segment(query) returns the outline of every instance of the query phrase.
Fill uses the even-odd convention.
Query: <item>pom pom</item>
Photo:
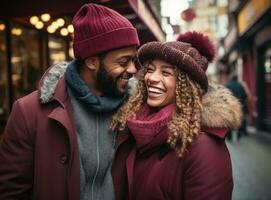
[[[189,43],[190,44],[199,51],[202,56],[206,57],[209,62],[212,62],[215,56],[215,48],[213,44],[208,37],[199,32],[193,31],[194,32],[189,32],[182,34],[179,35],[177,39],[177,41]]]

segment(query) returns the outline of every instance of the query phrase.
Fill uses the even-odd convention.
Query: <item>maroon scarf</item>
[[[175,108],[175,104],[170,104],[156,112],[154,112],[154,108],[149,107],[147,104],[143,104],[137,113],[135,118],[129,118],[127,124],[129,129],[131,133],[134,137],[136,141],[136,146],[139,151],[142,152],[149,149],[157,147],[165,143],[168,137],[168,130],[167,126],[168,122],[172,119],[172,115]]]

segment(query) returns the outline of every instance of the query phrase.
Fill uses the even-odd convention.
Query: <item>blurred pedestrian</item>
[[[135,62],[137,57],[136,48],[139,44],[137,31],[127,19],[115,11],[104,6],[93,4],[84,4],[73,18],[74,34],[74,43],[73,48],[76,59],[69,63],[60,63],[53,66],[44,74],[38,90],[16,101],[13,106],[0,146],[0,199],[27,199],[50,200],[64,200],[68,199],[77,200],[95,199],[106,200],[115,199],[111,168],[114,152],[114,134],[108,134],[108,125],[113,114],[123,102],[127,95],[127,81],[137,72]]]
[[[232,93],[240,102],[242,106],[242,121],[241,125],[237,130],[237,140],[238,140],[243,136],[241,135],[246,136],[247,134],[247,117],[249,109],[248,102],[248,96],[246,91],[243,85],[238,81],[238,77],[236,73],[232,73],[229,78],[229,80],[226,86]],[[232,141],[232,131],[230,131],[228,135],[228,140]]]
[[[181,199],[190,200],[198,199],[219,200],[231,200],[233,185],[231,162],[230,157],[224,138],[229,128],[236,128],[241,122],[241,107],[237,99],[225,88],[221,86],[208,86],[208,81],[205,72],[214,55],[214,47],[208,38],[200,33],[194,32],[189,32],[179,36],[178,41],[172,42],[152,42],[144,45],[138,50],[139,59],[143,66],[139,73],[139,81],[135,92],[128,101],[119,110],[113,118],[110,128],[118,133],[116,143],[116,158],[113,168],[113,172],[121,170],[128,174],[114,173],[116,184],[119,183],[121,192],[125,199],[134,200],[164,199],[177,200]]]

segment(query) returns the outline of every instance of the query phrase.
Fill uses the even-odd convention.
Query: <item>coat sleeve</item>
[[[184,199],[187,200],[230,200],[232,195],[233,183],[231,163],[230,156],[224,140],[223,139],[205,134],[202,134],[198,139],[191,147],[185,161],[184,184]]]
[[[0,142],[0,199],[31,199],[30,195],[32,190],[33,180],[33,155],[34,157],[33,148],[33,139],[31,139],[30,134],[28,127],[26,123],[27,118],[25,117],[23,113],[19,102],[18,101],[14,103],[13,108],[8,120],[4,133]]]

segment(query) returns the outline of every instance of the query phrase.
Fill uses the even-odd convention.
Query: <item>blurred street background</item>
[[[249,127],[249,136],[243,137],[238,141],[233,137],[233,142],[227,142],[231,157],[233,168],[234,187],[232,200],[271,200],[271,192],[270,188],[271,182],[270,172],[271,166],[271,138],[269,134],[262,132],[256,131],[254,127]]]
[[[199,31],[209,36],[215,44],[217,52],[215,60],[209,67],[207,72],[209,80],[222,84],[229,88],[234,84],[240,84],[245,92],[242,97],[238,91],[236,95],[242,103],[245,118],[242,129],[233,132],[231,138],[227,138],[227,144],[232,158],[234,179],[235,183],[233,196],[233,200],[271,200],[271,62],[271,0],[265,0],[92,0],[88,1],[80,0],[51,0],[21,1],[17,0],[9,1],[3,0],[0,9],[0,139],[2,134],[14,101],[23,96],[35,90],[44,71],[54,64],[61,61],[71,61],[74,57],[72,48],[73,30],[71,20],[76,11],[85,3],[90,2],[102,4],[116,10],[126,17],[137,29],[140,39],[141,45],[151,41],[168,41],[175,40],[178,34],[188,31]]]

